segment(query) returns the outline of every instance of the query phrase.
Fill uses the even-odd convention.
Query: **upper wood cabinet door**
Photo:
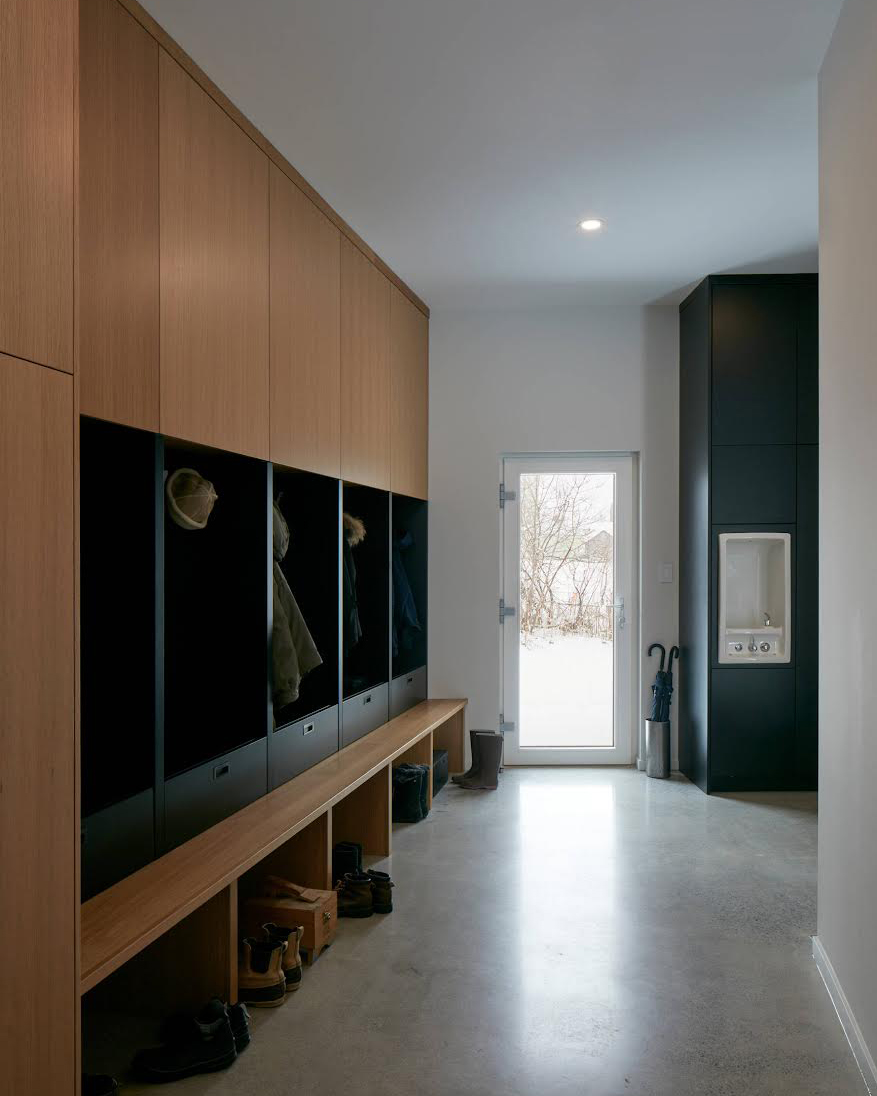
[[[391,287],[391,326],[390,345],[391,379],[390,430],[391,448],[391,488],[395,492],[423,499],[428,498],[428,318],[395,286]]]
[[[341,247],[341,475],[346,480],[383,489],[390,488],[390,449],[389,426],[390,382],[389,347],[391,283],[348,239],[342,237]]]
[[[0,11],[0,351],[72,373],[73,364],[74,99],[77,4],[72,0],[2,0]]]
[[[158,44],[116,0],[80,0],[79,329],[80,411],[89,415],[155,432],[159,431],[159,217]]]
[[[269,161],[259,148],[163,49],[159,57],[160,101],[160,255],[161,433],[265,459],[269,451],[268,375],[269,329]]]
[[[340,312],[341,272],[340,231],[275,165],[271,165],[270,236],[271,335],[270,348],[270,457],[273,462],[338,478],[340,474],[341,413],[340,408]]]
[[[3,768],[0,820],[2,838],[0,916],[4,929],[0,950],[5,989],[0,1006],[0,1030],[11,1035],[4,1042],[4,1092],[73,1095],[77,1088],[74,1039],[79,1005],[76,962],[78,895],[74,886],[79,824],[75,806],[76,772],[74,710],[74,455],[73,379],[61,372],[0,355],[0,540],[0,665],[4,670],[0,695],[0,752]]]

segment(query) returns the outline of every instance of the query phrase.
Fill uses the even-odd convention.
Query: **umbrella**
[[[653,721],[664,722],[668,721],[673,687],[672,664],[674,657],[678,660],[679,654],[679,649],[676,645],[671,648],[665,669],[666,651],[662,644],[654,643],[648,649],[647,655],[651,656],[654,650],[658,649],[661,655],[659,667],[652,688],[652,703],[648,719]]]

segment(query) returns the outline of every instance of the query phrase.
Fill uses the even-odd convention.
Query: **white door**
[[[633,577],[634,523],[633,457],[629,455],[516,457],[503,460],[504,505],[502,510],[503,588],[500,610],[502,645],[502,705],[506,765],[575,764],[628,764],[633,760],[635,710],[632,675],[638,615]]]

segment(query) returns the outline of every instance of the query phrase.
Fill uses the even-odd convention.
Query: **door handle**
[[[315,724],[312,722],[304,725],[302,730],[303,736],[307,736],[313,732],[315,728]]]
[[[613,605],[616,615],[616,623],[619,629],[623,629],[626,623],[625,610],[625,604],[624,597],[618,597]]]
[[[213,768],[213,779],[216,780],[228,775],[230,772],[230,763],[224,763],[218,765]]]

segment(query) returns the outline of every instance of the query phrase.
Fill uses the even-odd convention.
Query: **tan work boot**
[[[300,944],[304,931],[303,926],[284,927],[271,922],[263,924],[262,929],[267,941],[287,944],[282,961],[282,969],[284,973],[286,992],[294,992],[300,988],[302,977],[302,963],[300,953]]]
[[[274,940],[269,941],[245,938],[242,944],[243,953],[240,960],[238,987],[240,1001],[252,1006],[271,1007],[283,1004],[286,992],[286,979],[282,966],[283,958],[287,949],[286,942]]]

